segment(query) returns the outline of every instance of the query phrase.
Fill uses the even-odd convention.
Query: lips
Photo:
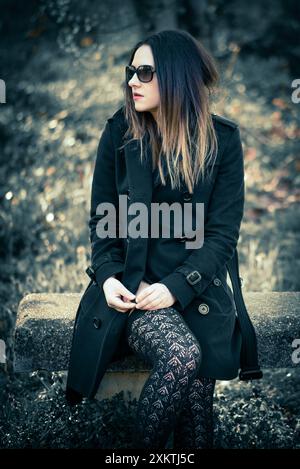
[[[143,95],[137,93],[133,93],[133,96],[139,96],[143,97]]]

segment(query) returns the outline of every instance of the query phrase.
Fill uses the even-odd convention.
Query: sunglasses
[[[137,74],[138,79],[142,82],[146,83],[151,81],[153,78],[153,74],[156,72],[152,66],[148,65],[141,65],[136,69],[134,66],[128,65],[125,67],[126,81],[127,83],[131,80],[135,73]]]

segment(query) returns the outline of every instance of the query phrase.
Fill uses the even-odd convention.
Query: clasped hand
[[[142,280],[135,295],[131,292],[117,279],[113,276],[108,278],[103,284],[103,289],[108,306],[122,312],[127,312],[130,308],[131,312],[135,309],[150,310],[169,307],[173,305],[176,301],[176,298],[164,284],[158,283],[149,284]],[[136,303],[133,302],[135,298]]]

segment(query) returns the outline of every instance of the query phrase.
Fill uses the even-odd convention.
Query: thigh
[[[142,358],[153,364],[158,360],[168,358],[173,361],[176,366],[176,361],[180,362],[184,357],[186,363],[189,363],[189,357],[191,361],[191,366],[196,366],[200,364],[201,356],[201,348],[196,338],[184,320],[181,314],[173,307],[154,310],[135,310],[128,318],[126,334],[129,347],[135,351]]]

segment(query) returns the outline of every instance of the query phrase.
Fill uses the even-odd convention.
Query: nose
[[[138,78],[136,71],[133,76],[129,81],[128,83],[131,87],[132,85],[133,84],[140,84],[140,82]]]

